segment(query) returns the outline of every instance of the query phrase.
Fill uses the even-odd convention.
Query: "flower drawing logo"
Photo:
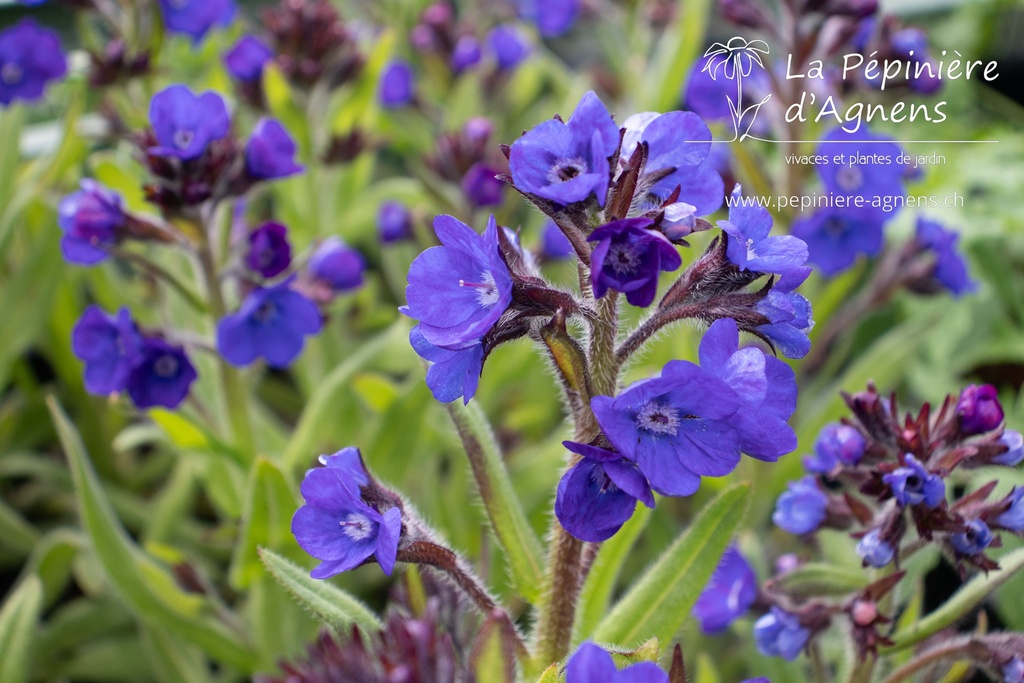
[[[743,106],[743,79],[750,76],[755,65],[759,68],[764,68],[761,56],[769,54],[769,45],[763,40],[747,40],[740,36],[735,36],[726,43],[715,42],[705,53],[706,62],[703,69],[713,80],[717,80],[720,75],[727,80],[736,80],[736,96],[727,95],[734,128],[734,137],[729,142],[746,139],[753,124],[760,108],[771,98],[771,94],[766,94],[760,101],[745,108]]]

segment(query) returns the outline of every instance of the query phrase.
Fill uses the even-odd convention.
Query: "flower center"
[[[844,166],[838,170],[836,177],[836,181],[841,189],[848,192],[852,192],[860,188],[863,183],[863,174],[858,166]]]
[[[264,301],[256,310],[253,314],[253,318],[258,322],[263,323],[267,323],[273,316],[276,312],[276,308],[272,302],[268,301]]]
[[[496,304],[500,297],[494,278],[490,271],[486,271],[480,274],[481,282],[470,282],[460,279],[459,282],[459,287],[473,287],[477,289],[477,299],[481,306],[490,307]]]
[[[680,423],[680,419],[678,411],[670,406],[656,401],[652,401],[641,406],[636,416],[636,424],[639,429],[659,435],[676,436]]]
[[[828,235],[834,238],[838,238],[842,236],[846,233],[846,227],[844,221],[840,218],[836,216],[829,216],[823,223],[823,231]]]
[[[179,362],[177,358],[169,354],[164,354],[157,359],[153,365],[153,371],[156,376],[165,379],[173,377],[177,374],[179,367]]]
[[[181,150],[185,150],[191,145],[195,138],[195,132],[188,130],[176,130],[173,137],[173,142],[176,147]]]
[[[13,86],[20,82],[23,76],[23,69],[18,65],[12,62],[4,63],[0,70],[0,79],[4,84]]]
[[[580,157],[573,158],[564,158],[558,159],[549,171],[546,178],[552,183],[560,183],[568,181],[580,175],[588,172],[589,168],[584,159]]]
[[[350,513],[346,519],[340,522],[345,534],[354,541],[361,541],[370,536],[372,529],[370,519],[359,513]]]
[[[617,275],[631,275],[638,271],[641,261],[641,255],[630,245],[625,243],[611,244],[606,260],[606,265],[612,269]]]
[[[750,259],[756,258],[759,256],[753,246],[754,242],[753,238],[748,238],[746,243],[747,251],[747,258]]]
[[[912,474],[906,478],[905,485],[906,489],[914,491],[919,490],[922,486],[922,481],[921,477],[916,474]]]

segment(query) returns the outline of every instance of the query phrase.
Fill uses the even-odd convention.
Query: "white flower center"
[[[573,158],[559,158],[547,173],[547,180],[553,184],[565,182],[585,173],[589,172],[589,166],[583,158],[579,157]]]
[[[848,192],[852,192],[860,188],[863,183],[863,174],[861,170],[858,166],[853,165],[840,168],[837,172],[836,177],[836,181],[841,189]]]
[[[673,436],[677,434],[680,423],[680,419],[678,411],[670,406],[656,401],[652,401],[641,406],[636,416],[636,424],[639,429],[656,434]]]
[[[359,513],[350,513],[346,519],[340,522],[345,534],[354,541],[361,541],[369,537],[372,531],[372,526],[370,520],[365,516]]]
[[[477,299],[481,306],[489,308],[493,306],[499,301],[500,295],[494,278],[490,271],[486,271],[480,274],[481,282],[470,282],[460,279],[459,284],[460,287],[473,287],[477,289]]]
[[[161,378],[171,378],[177,374],[179,367],[179,362],[177,358],[169,354],[164,354],[157,359],[153,365],[154,374]]]
[[[18,65],[9,61],[0,68],[0,81],[7,85],[14,85],[20,82],[23,76],[23,69]]]
[[[605,262],[617,275],[628,275],[635,274],[639,268],[641,260],[640,256],[634,248],[628,244],[613,244],[609,249]]]
[[[182,150],[187,149],[192,143],[195,138],[195,132],[188,130],[178,130],[174,133],[173,142],[176,147]]]

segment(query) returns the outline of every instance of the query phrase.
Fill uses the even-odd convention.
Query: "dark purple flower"
[[[759,652],[766,656],[777,656],[787,660],[794,660],[806,644],[810,634],[809,630],[801,625],[798,617],[772,605],[770,612],[759,618],[754,627],[754,634],[756,646]]]
[[[808,259],[808,246],[800,238],[789,235],[769,236],[773,221],[770,213],[753,198],[744,198],[739,183],[732,192],[732,202],[729,208],[729,220],[717,223],[728,236],[727,254],[730,261],[744,270],[772,273],[783,275],[803,265]]]
[[[574,255],[575,251],[571,243],[559,227],[551,220],[545,222],[542,232],[541,251],[545,258],[553,260],[558,260],[568,258]]]
[[[766,461],[773,461],[797,448],[797,437],[786,421],[796,410],[797,389],[794,372],[787,364],[771,356],[767,356],[757,347],[739,348],[739,334],[736,322],[728,317],[714,322],[704,336],[699,347],[700,366],[732,388],[740,402],[739,408],[727,421],[736,431],[740,438],[740,450],[754,458]]]
[[[127,308],[121,308],[115,317],[109,316],[96,306],[90,304],[72,330],[72,348],[75,354],[85,362],[84,384],[87,392],[97,395],[106,395],[124,390],[132,370],[141,359],[142,339]]]
[[[611,654],[591,641],[584,641],[566,663],[565,683],[669,683],[668,674],[663,671],[654,662],[639,662],[628,666],[621,670],[617,669]]]
[[[62,253],[67,262],[82,265],[92,265],[105,259],[117,239],[117,230],[125,224],[122,197],[93,180],[83,179],[80,183],[80,190],[63,197],[58,206],[58,225],[64,233],[61,242]]]
[[[981,434],[995,429],[1003,422],[1004,413],[994,385],[971,385],[964,389],[959,398],[956,409],[961,421],[961,431],[967,435]]]
[[[815,531],[825,519],[828,497],[819,487],[814,476],[806,476],[801,479],[789,483],[785,492],[778,498],[772,518],[775,525],[791,534],[803,535]]]
[[[745,613],[755,601],[758,592],[756,576],[748,561],[734,546],[730,546],[723,555],[711,579],[694,605],[693,614],[700,624],[703,633],[710,635],[722,632],[734,621]]]
[[[897,57],[910,63],[910,77],[907,85],[918,93],[929,94],[937,91],[942,85],[941,79],[938,75],[939,69],[929,55],[927,37],[924,31],[914,28],[908,28],[894,32],[890,39],[890,46]],[[931,67],[920,66],[927,64]]]
[[[864,454],[866,443],[860,431],[851,426],[839,423],[830,423],[821,430],[815,443],[815,453],[816,459],[812,461],[805,459],[805,465],[808,470],[825,473],[830,472],[839,464],[848,465],[856,465]]]
[[[876,215],[877,220],[884,222],[891,216],[891,209],[886,211],[884,198],[903,197],[904,167],[896,161],[903,153],[902,148],[886,136],[873,133],[863,124],[852,134],[838,126],[823,137],[816,153],[830,160],[839,155],[845,155],[846,163],[830,163],[817,166],[818,173],[829,194],[847,197],[855,208],[858,201]]]
[[[966,262],[957,249],[958,234],[945,228],[939,223],[919,217],[916,226],[916,240],[923,247],[935,252],[935,264],[933,275],[943,286],[956,296],[974,291],[977,287],[968,274]]]
[[[381,76],[379,91],[379,101],[386,108],[396,108],[404,106],[412,100],[414,95],[414,77],[412,68],[407,62],[396,60],[388,64],[384,69]]]
[[[378,231],[381,242],[386,243],[394,242],[410,238],[413,234],[412,215],[408,208],[400,203],[392,201],[381,202],[377,215],[377,223]]]
[[[721,176],[707,160],[711,147],[711,132],[702,119],[692,112],[672,111],[664,114],[645,112],[632,115],[622,124],[625,131],[620,152],[620,164],[624,164],[630,158],[638,143],[647,142],[649,149],[647,160],[639,183],[643,190],[644,201],[640,211],[659,206],[679,187],[679,201],[694,206],[697,215],[706,215],[715,211],[722,205],[724,186]]]
[[[595,396],[591,401],[591,407],[605,435],[620,454],[637,463],[654,490],[664,495],[679,496],[691,495],[698,489],[701,476],[723,476],[735,469],[740,459],[740,436],[728,421],[742,403],[729,386],[709,372],[687,361],[670,361],[659,377],[636,382],[615,397]]]
[[[663,233],[667,238],[674,241],[684,239],[691,234],[696,226],[696,207],[684,202],[675,202],[666,206],[662,210],[662,220],[659,224],[657,229]]]
[[[591,282],[595,298],[602,298],[609,289],[625,293],[630,304],[642,307],[650,305],[655,298],[660,271],[675,271],[681,264],[681,257],[673,244],[660,232],[647,229],[653,222],[648,218],[628,218],[607,223],[594,230],[587,240],[598,242],[592,253]]]
[[[591,194],[595,195],[598,205],[604,206],[608,187],[610,170],[608,159],[619,146],[619,129],[603,104],[594,92],[590,91],[583,96],[567,123],[552,119],[539,124],[513,143],[510,153],[510,170],[515,186],[521,191],[537,195],[561,205],[567,205],[586,200]]]
[[[320,243],[311,256],[308,266],[309,273],[316,280],[325,284],[337,293],[352,290],[362,286],[365,267],[365,262],[360,252],[348,246],[338,236],[330,236]]]
[[[770,319],[770,323],[758,326],[756,330],[768,337],[779,351],[788,358],[795,359],[803,358],[809,352],[811,344],[808,334],[814,325],[810,301],[796,292],[782,293],[777,286],[771,290],[755,306],[756,311],[765,315]]]
[[[1017,431],[1013,430],[1005,430],[999,441],[1007,447],[1007,450],[992,459],[991,463],[1012,467],[1018,465],[1024,458],[1024,435]]]
[[[225,26],[229,24],[234,16],[235,8],[234,0],[158,0],[164,18],[164,22],[168,32],[185,34],[191,37],[194,41],[199,42],[214,26]]]
[[[368,480],[360,462],[357,467],[343,451],[328,460],[326,467],[313,469],[307,472],[300,488],[305,502],[292,517],[291,530],[300,546],[308,553],[322,562],[309,574],[314,578],[323,579],[354,568],[374,556],[384,573],[390,575],[395,563],[402,525],[400,508],[392,507],[381,513],[361,500],[360,485]],[[333,462],[339,455],[343,457],[341,461]]]
[[[176,408],[187,396],[192,382],[198,377],[195,369],[182,347],[170,344],[159,338],[144,338],[140,358],[129,376],[126,388],[135,405],[141,408],[160,406],[170,409]]]
[[[873,257],[879,253],[883,245],[883,224],[876,213],[868,209],[844,208],[823,208],[808,217],[797,219],[793,225],[792,234],[805,242],[808,250],[808,260],[817,266],[825,276],[833,276],[851,266],[860,253]]]
[[[149,153],[158,156],[168,156],[186,160],[194,159],[202,155],[210,143],[226,136],[229,132],[230,122],[226,104],[219,94],[208,92],[197,96],[184,85],[173,85],[154,95],[150,105],[149,117],[158,145],[149,149]]]
[[[966,522],[966,530],[950,534],[949,540],[958,555],[970,556],[982,553],[993,542],[993,535],[988,525],[980,519],[973,519]]]
[[[572,452],[580,455],[584,458],[567,471],[558,484],[555,505],[555,514],[563,528],[578,539],[587,542],[602,542],[613,536],[632,515],[638,500],[650,508],[654,508],[654,498],[649,484],[633,462],[612,451],[595,446],[566,441],[562,444]]]
[[[261,78],[265,64],[273,58],[273,51],[267,44],[257,37],[250,35],[245,35],[237,41],[230,51],[224,55],[224,63],[229,73],[240,82],[247,83],[258,82]]]
[[[271,367],[286,367],[302,352],[305,336],[319,332],[321,327],[321,315],[316,305],[300,293],[291,289],[290,279],[273,286],[255,289],[246,296],[238,311],[223,318],[218,322],[216,335],[217,349],[225,359],[234,365],[245,366],[262,356]]]
[[[15,100],[30,102],[38,100],[42,97],[47,83],[63,76],[66,72],[66,59],[56,32],[39,26],[33,18],[26,18],[0,33],[0,105],[7,106]]]
[[[435,218],[434,227],[442,246],[429,248],[414,260],[409,270],[406,294],[408,305],[400,310],[405,314],[420,321],[421,333],[430,344],[459,349],[470,342],[480,340],[508,307],[512,294],[512,279],[499,251],[497,225],[493,215],[489,219],[487,229],[482,236],[452,216],[442,215]]]
[[[516,4],[520,18],[536,25],[541,36],[547,38],[552,38],[560,36],[569,31],[576,21],[581,0],[516,0]]]
[[[246,169],[250,178],[258,180],[268,180],[286,177],[304,171],[303,167],[295,162],[297,147],[295,142],[281,123],[271,118],[262,118],[256,125],[245,148]]]
[[[999,516],[993,523],[997,526],[1018,533],[1024,532],[1024,487],[1015,487],[1007,498],[1010,502],[1008,509]]]
[[[450,64],[453,71],[457,74],[476,66],[480,61],[482,57],[482,52],[480,43],[473,35],[463,35],[457,40],[452,52]]]
[[[265,278],[271,278],[287,270],[291,263],[291,249],[287,236],[287,229],[283,224],[269,222],[252,231],[248,237],[249,247],[245,256],[245,263],[251,270],[260,274]]]
[[[519,29],[512,25],[503,24],[495,27],[487,34],[486,43],[490,51],[494,56],[498,69],[503,70],[513,69],[527,57],[530,51],[529,45]]]
[[[890,488],[897,502],[902,506],[923,504],[929,508],[935,508],[945,500],[945,484],[940,476],[931,473],[913,456],[908,453],[905,457],[906,465],[895,470],[891,473],[884,475],[883,480]]]
[[[423,337],[419,324],[410,331],[410,343],[417,354],[424,359],[431,362],[426,374],[426,382],[434,398],[440,402],[447,403],[462,397],[465,405],[476,393],[483,365],[484,351],[481,341],[475,340],[454,348],[445,348],[432,345]]]
[[[860,539],[856,547],[856,552],[862,559],[865,565],[878,568],[887,566],[895,558],[895,549],[892,544],[882,539],[880,529],[872,529]]]
[[[470,167],[463,178],[461,185],[464,193],[471,203],[477,207],[495,206],[501,203],[505,183],[497,178],[499,171],[483,162],[479,162]]]

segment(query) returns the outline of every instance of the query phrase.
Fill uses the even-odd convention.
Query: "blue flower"
[[[450,65],[453,71],[458,74],[475,66],[479,63],[482,57],[482,52],[480,43],[473,35],[463,35],[456,42],[451,54]]]
[[[830,423],[820,431],[815,444],[815,457],[804,459],[805,466],[809,471],[825,473],[831,472],[838,464],[849,465],[855,465],[859,462],[865,451],[866,445],[863,435],[854,427],[839,423]]]
[[[147,150],[153,155],[175,157],[186,161],[197,158],[203,154],[210,143],[225,137],[228,133],[230,125],[229,115],[224,101],[217,93],[207,92],[198,97],[184,85],[173,85],[154,95],[150,105],[149,117],[158,145]]]
[[[755,305],[755,310],[767,316],[771,322],[754,328],[767,337],[787,358],[796,359],[803,358],[809,352],[811,344],[808,334],[814,325],[810,302],[803,296],[795,292],[781,292],[777,286],[769,291],[766,296]]]
[[[432,363],[426,374],[426,382],[436,400],[446,404],[462,396],[465,405],[475,395],[483,365],[484,351],[482,343],[478,340],[452,348],[445,348],[432,345],[424,337],[421,331],[421,325],[416,325],[410,333],[410,343],[417,354]]]
[[[928,508],[935,508],[945,500],[945,485],[941,477],[927,471],[924,467],[913,455],[907,454],[905,458],[906,465],[895,470],[891,473],[883,476],[883,480],[890,488],[897,502],[902,506],[923,504]]]
[[[504,312],[512,299],[512,279],[500,255],[496,220],[491,216],[483,236],[450,215],[435,217],[434,228],[442,246],[427,249],[414,260],[409,270],[406,296],[408,304],[400,310],[409,317],[419,320],[422,335],[432,345],[456,348],[482,338]]]
[[[887,136],[872,133],[867,127],[862,125],[852,134],[838,127],[825,134],[817,150],[817,155],[830,159],[843,154],[848,163],[818,165],[817,170],[828,193],[849,198],[845,206],[855,206],[858,201],[875,214],[876,219],[883,222],[891,218],[891,211],[884,210],[885,198],[902,197],[904,193],[904,166],[897,161],[904,151]]]
[[[798,219],[793,223],[792,235],[806,242],[809,262],[814,263],[825,276],[833,276],[850,267],[860,253],[873,257],[881,251],[883,244],[883,224],[875,212],[865,208],[823,208],[808,217]]]
[[[170,409],[176,408],[187,396],[191,385],[197,377],[196,371],[182,347],[170,344],[159,338],[144,338],[140,358],[129,376],[126,388],[135,405],[141,408],[160,406]]]
[[[595,195],[598,205],[603,207],[607,193],[610,171],[608,159],[619,146],[619,129],[599,98],[591,91],[583,96],[567,123],[552,119],[539,124],[513,143],[510,153],[510,171],[515,185],[519,190],[542,197],[563,206],[586,200],[591,194]]]
[[[396,60],[389,63],[382,72],[379,89],[379,101],[386,108],[397,108],[405,105],[412,101],[414,94],[414,81],[413,70],[409,64],[401,60]]]
[[[170,33],[178,33],[188,35],[196,42],[200,41],[214,26],[227,26],[231,21],[235,12],[235,5],[234,0],[158,0],[163,15],[166,28]]]
[[[565,683],[669,683],[668,674],[663,671],[654,662],[639,662],[618,670],[611,655],[602,648],[590,641],[584,641],[566,663]]]
[[[401,513],[398,507],[390,507],[382,513],[361,500],[360,487],[369,480],[356,449],[346,449],[324,460],[325,467],[312,469],[306,473],[300,489],[306,503],[298,509],[292,519],[291,530],[300,546],[308,553],[322,562],[309,574],[314,578],[323,579],[354,568],[374,556],[384,573],[390,575],[395,563],[402,525]]]
[[[1024,488],[1020,487],[1014,487],[1007,499],[1009,502],[1009,506],[1006,511],[1001,514],[995,519],[994,524],[1002,528],[1018,533],[1024,531]]]
[[[1024,458],[1024,435],[1014,430],[1005,430],[998,441],[1007,447],[1006,451],[993,458],[991,462],[995,464],[1003,465],[1012,467],[1018,465]]]
[[[271,278],[287,270],[291,263],[291,249],[287,236],[287,229],[283,224],[268,222],[252,231],[248,236],[249,244],[244,259],[248,268],[266,278]]]
[[[766,70],[761,66],[753,62],[749,63],[750,72],[742,77],[744,96],[742,102],[735,102],[737,94],[736,70],[727,72],[723,69],[712,76],[711,69],[707,68],[709,63],[716,55],[706,55],[697,60],[692,68],[688,79],[683,99],[685,106],[707,121],[717,121],[732,122],[733,116],[730,101],[740,106],[742,111],[759,100],[770,91],[771,84]],[[767,120],[756,119],[750,132],[761,134],[768,131]]]
[[[1024,683],[1024,659],[1018,656],[1013,656],[1002,668],[1001,672],[1004,679],[1004,683]]]
[[[804,264],[808,257],[808,246],[800,238],[789,235],[768,236],[774,222],[769,211],[752,199],[743,197],[741,187],[737,184],[732,193],[732,203],[729,209],[729,220],[717,223],[728,236],[727,256],[740,269],[784,275]]]
[[[495,27],[487,34],[486,43],[490,51],[494,56],[497,66],[499,70],[509,70],[514,68],[529,55],[530,49],[528,44],[518,28],[512,25],[500,25]]]
[[[262,356],[271,367],[286,367],[302,352],[305,336],[317,333],[321,327],[321,316],[316,304],[292,289],[290,279],[273,286],[255,289],[245,297],[238,311],[223,318],[218,322],[216,334],[218,350],[225,359],[236,366],[246,366]]]
[[[245,148],[246,169],[250,178],[257,180],[268,180],[286,177],[304,171],[303,167],[294,161],[297,150],[296,144],[282,124],[273,119],[263,118],[257,123]]]
[[[960,429],[966,435],[972,435],[981,434],[996,429],[1003,421],[1004,413],[995,387],[991,385],[971,385],[964,389],[958,400],[956,411],[960,418]]]
[[[463,178],[461,185],[463,192],[472,205],[478,207],[492,206],[501,204],[505,183],[496,177],[500,171],[482,162],[471,165]]]
[[[711,579],[694,605],[693,612],[700,625],[702,632],[708,635],[722,632],[734,621],[745,613],[755,601],[758,591],[755,573],[746,559],[735,547],[730,546],[723,555]]]
[[[547,38],[552,38],[560,36],[569,31],[575,23],[580,5],[580,0],[516,0],[516,4],[520,18],[535,24],[541,36]]]
[[[654,508],[654,498],[649,484],[633,463],[619,454],[600,447],[566,441],[562,444],[570,451],[580,455],[584,458],[567,471],[558,484],[555,505],[555,514],[563,528],[579,540],[590,542],[602,542],[613,536],[632,515],[638,500],[650,508]]]
[[[730,318],[722,318],[713,323],[702,339],[699,349],[700,366],[722,381],[734,391],[739,400],[739,409],[726,420],[740,436],[740,451],[761,460],[773,461],[797,448],[796,434],[786,421],[796,409],[797,389],[794,372],[788,365],[755,347],[739,349],[739,332],[735,321]]]
[[[943,286],[956,296],[976,290],[976,285],[968,274],[966,262],[957,250],[958,234],[945,228],[937,222],[918,217],[916,228],[916,240],[923,247],[935,253],[935,263],[933,275]]]
[[[41,99],[48,83],[64,76],[66,72],[66,59],[56,32],[41,27],[31,18],[26,18],[0,33],[0,105],[7,106],[16,100],[31,102]]]
[[[982,553],[993,542],[993,535],[988,525],[980,519],[973,519],[966,522],[966,530],[950,534],[949,540],[958,555],[970,556]]]
[[[381,202],[377,215],[377,223],[378,231],[381,242],[388,243],[410,238],[413,234],[412,215],[407,207],[400,203],[392,201]]]
[[[324,283],[335,292],[342,292],[352,290],[362,286],[365,262],[360,252],[348,246],[338,236],[329,236],[313,252],[308,265],[308,271],[316,281]]]
[[[865,565],[877,568],[885,567],[895,558],[895,548],[888,542],[882,539],[880,529],[872,529],[860,539],[856,547],[856,552],[862,559]]]
[[[250,35],[245,35],[237,41],[230,51],[224,55],[224,62],[228,71],[234,78],[243,83],[253,83],[261,80],[265,64],[273,58],[273,51],[267,44],[257,37]]]
[[[64,234],[61,240],[62,253],[67,262],[82,265],[92,265],[105,259],[116,241],[118,229],[125,224],[125,216],[121,196],[93,180],[82,179],[79,190],[62,198],[58,206],[58,225]]]
[[[121,308],[115,317],[109,316],[96,306],[90,304],[72,330],[72,348],[75,354],[85,362],[84,384],[87,392],[97,395],[105,395],[125,390],[131,372],[141,359],[142,339],[127,308]]]
[[[778,498],[772,519],[776,526],[790,533],[802,535],[815,531],[825,519],[829,496],[822,492],[813,476],[805,476],[804,478],[789,483],[786,491]]]
[[[792,660],[796,658],[806,643],[810,634],[809,630],[801,625],[798,617],[772,605],[770,612],[759,618],[754,627],[754,634],[756,646],[759,652],[766,656],[777,656],[787,660]]]
[[[594,296],[601,299],[609,289],[625,293],[629,303],[644,308],[652,303],[657,292],[660,271],[674,271],[681,265],[681,258],[674,245],[662,233],[646,229],[653,222],[646,218],[628,218],[607,223],[594,230],[587,240],[598,242],[592,253],[591,280]]]
[[[568,258],[574,255],[575,251],[571,243],[559,227],[554,222],[549,220],[544,225],[542,229],[541,244],[541,252],[545,258],[553,260],[559,260]]]
[[[698,489],[701,476],[723,476],[735,469],[740,459],[740,437],[728,420],[742,404],[730,386],[709,372],[687,361],[671,361],[664,368],[660,377],[639,381],[629,386],[616,397],[596,396],[591,400],[591,407],[605,435],[620,454],[637,463],[654,490],[664,495],[679,496],[691,495]]]
[[[711,132],[702,119],[692,112],[673,111],[662,114],[646,112],[631,115],[623,124],[625,131],[620,152],[620,164],[628,161],[638,143],[646,142],[649,148],[647,160],[639,184],[643,191],[646,205],[639,207],[641,211],[659,206],[679,187],[679,201],[694,206],[698,215],[706,215],[715,211],[721,206],[724,194],[723,180],[717,171],[707,160],[711,147]]]

